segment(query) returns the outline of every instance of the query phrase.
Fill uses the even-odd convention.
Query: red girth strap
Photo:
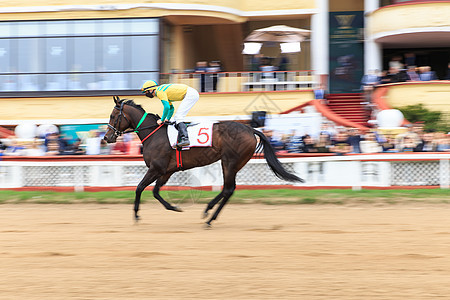
[[[143,139],[141,141],[142,145],[146,139],[147,139],[152,135],[165,124],[163,123],[161,124],[154,130],[148,135]]]
[[[176,155],[177,167],[180,171],[181,170],[183,169],[182,156],[181,154],[182,150],[179,150],[178,146],[176,149]]]

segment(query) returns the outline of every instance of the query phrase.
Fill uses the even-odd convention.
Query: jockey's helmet
[[[145,93],[148,91],[155,89],[158,85],[159,84],[155,81],[153,80],[149,80],[144,83],[142,88],[141,89],[142,92]]]

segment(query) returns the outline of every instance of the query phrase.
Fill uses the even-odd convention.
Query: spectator
[[[326,99],[326,93],[325,88],[323,83],[319,84],[317,88],[314,89],[314,95],[315,99],[320,99],[318,100]]]
[[[410,136],[405,136],[401,141],[401,142],[398,146],[399,151],[402,152],[413,152],[417,145],[417,144],[414,140],[414,138]]]
[[[348,137],[348,141],[350,145],[351,145],[353,150],[352,153],[361,153],[360,144],[363,139],[358,129],[356,128],[350,128],[348,131],[349,136]]]
[[[409,77],[407,74],[406,70],[404,69],[398,69],[398,72],[396,76],[396,82],[404,82],[408,81]]]
[[[416,129],[414,129],[412,124],[409,124],[405,127],[407,127],[407,132],[400,134],[396,136],[395,144],[398,151],[402,151],[401,148],[405,143],[405,138],[408,137],[414,142],[415,146],[420,143],[421,139],[419,134],[416,131],[418,130],[416,125]]]
[[[59,148],[60,154],[65,155],[69,155],[73,154],[72,147],[72,146],[69,141],[69,138],[66,136],[62,134],[59,134],[58,138]]]
[[[321,153],[326,153],[330,152],[331,142],[330,134],[329,136],[326,132],[321,132],[318,139],[314,146],[320,154]]]
[[[274,137],[274,133],[273,130],[265,130],[264,133],[269,140],[270,143],[276,152],[284,150],[284,145],[282,141]]]
[[[364,140],[360,142],[361,152],[362,153],[379,153],[383,151],[383,149],[381,145],[377,142],[375,133],[371,132],[365,133]]]
[[[395,136],[391,135],[388,135],[385,139],[381,144],[383,151],[384,152],[398,152],[398,150],[396,148],[395,140]]]
[[[307,135],[303,136],[303,146],[301,149],[302,152],[307,153],[315,153],[319,152],[313,139],[310,135],[306,134]]]
[[[221,62],[217,60],[210,62],[208,67],[206,71],[212,73],[210,76],[212,88],[210,91],[208,88],[208,91],[217,92],[217,85],[219,77],[219,72],[223,72],[222,65],[221,67]]]
[[[329,122],[323,122],[321,125],[321,127],[320,134],[324,133],[324,134],[328,135],[330,139],[333,139],[334,137],[337,133],[337,131],[333,123]]]
[[[288,71],[289,61],[289,60],[286,54],[282,53],[279,59],[278,70],[281,71]]]
[[[281,153],[288,153],[287,146],[288,145],[290,140],[291,134],[283,134],[280,141],[279,142],[279,148],[278,152]]]
[[[419,75],[416,70],[416,67],[414,66],[408,66],[407,73],[409,79],[407,80],[412,81],[420,81],[420,79]]]
[[[348,134],[343,131],[337,134],[336,138],[332,141],[332,145],[330,149],[330,153],[331,151],[337,155],[342,155],[350,153],[354,150],[348,141]]]
[[[389,68],[395,68],[401,70],[399,69],[403,69],[404,66],[402,62],[401,63],[402,57],[397,55],[398,56],[394,56],[389,62]]]
[[[432,71],[430,66],[424,66],[420,68],[420,72],[419,77],[421,81],[428,81],[435,80],[437,79],[436,75],[434,71]]]
[[[206,61],[200,61],[196,63],[196,66],[194,72],[196,73],[200,73],[199,77],[200,79],[200,92],[205,92],[206,90],[206,78],[205,73],[207,72],[208,64]]]
[[[411,66],[415,66],[416,62],[416,55],[413,53],[409,52],[404,54],[405,61],[405,65],[408,69]]]
[[[46,148],[45,155],[49,156],[58,155],[60,154],[60,144],[58,138],[58,134],[56,133],[52,133],[47,136],[46,143]]]
[[[80,155],[85,154],[85,150],[82,148],[81,144],[81,140],[78,138],[76,138],[72,145],[72,151],[74,155]]]
[[[436,150],[436,151],[443,152],[449,152],[450,150],[450,134],[446,134],[442,132],[438,132],[435,134]]]
[[[380,83],[384,84],[385,83],[390,83],[403,82],[407,81],[409,77],[408,76],[406,72],[407,71],[402,70],[402,71],[398,68],[394,67],[390,67],[388,72],[383,75],[380,80]]]
[[[262,63],[262,60],[264,56],[263,54],[257,54],[253,56],[252,55],[250,70],[253,71],[260,71],[260,67]]]
[[[434,133],[432,132],[427,132],[423,134],[422,139],[419,144],[415,147],[414,152],[435,152],[437,147],[437,146],[434,139]]]
[[[391,80],[389,76],[388,71],[384,70],[381,72],[380,79],[380,84],[384,84],[391,83]]]
[[[302,149],[304,145],[303,144],[303,140],[301,136],[295,135],[294,131],[293,133],[292,132],[288,137],[285,146],[285,150],[289,153],[298,153],[303,152]]]
[[[261,77],[264,81],[264,79],[269,80],[274,80],[275,76],[275,73],[272,71],[275,71],[277,69],[272,65],[271,60],[269,57],[263,57],[261,61],[260,69],[263,73],[262,72]]]
[[[364,95],[365,101],[369,103],[371,102],[371,97],[375,86],[379,84],[380,83],[380,79],[377,73],[378,73],[377,70],[369,70],[369,72],[365,75],[363,77],[361,81],[361,90],[363,91]]]

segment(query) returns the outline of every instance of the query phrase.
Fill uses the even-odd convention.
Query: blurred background
[[[449,152],[450,71],[450,5],[449,1],[355,0],[310,0],[283,1],[282,7],[274,1],[212,1],[206,5],[197,1],[170,1],[158,3],[137,3],[128,0],[116,1],[65,1],[63,5],[57,1],[41,0],[33,1],[0,2],[0,155],[5,160],[23,156],[27,157],[73,155],[117,155],[140,156],[141,145],[135,134],[126,135],[116,145],[106,145],[102,140],[113,104],[112,95],[133,99],[148,111],[161,114],[161,104],[146,98],[140,93],[141,84],[150,79],[162,83],[186,83],[201,92],[200,100],[190,112],[189,120],[235,120],[263,130],[270,138],[279,155],[333,155],[396,152]]]

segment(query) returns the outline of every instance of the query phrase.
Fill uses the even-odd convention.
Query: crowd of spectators
[[[343,155],[353,153],[420,152],[450,152],[450,135],[443,132],[424,131],[421,124],[408,125],[406,131],[396,134],[383,134],[376,130],[363,132],[355,128],[347,128],[343,127],[333,128],[328,124],[322,124],[322,130],[316,138],[308,134],[301,136],[293,134],[280,134],[271,130],[265,130],[264,133],[269,137],[271,144],[278,154],[287,153],[332,153],[336,155]]]
[[[49,133],[42,137],[36,137],[33,139],[20,139],[12,137],[0,141],[0,156],[44,156],[67,155],[138,155],[142,153],[142,145],[136,134],[132,133],[126,134],[117,138],[117,142],[113,144],[107,144],[103,139],[103,135],[102,131],[96,130],[91,130],[88,135],[84,140],[77,138],[71,139],[64,135],[56,132]]]
[[[414,81],[425,81],[438,80],[439,78],[429,65],[416,66],[416,58],[414,53],[406,53],[403,55],[398,55],[391,58],[388,65],[388,69],[380,72],[379,70],[371,70],[361,80],[362,88],[374,86],[380,84],[401,82]],[[443,79],[450,80],[450,62],[447,67],[447,73]]]
[[[355,128],[348,128],[335,126],[330,122],[324,122],[318,135],[308,134],[300,136],[294,133],[286,134],[267,129],[263,131],[278,154],[287,153],[333,153],[337,155],[343,155],[351,153],[413,152],[450,152],[450,134],[423,130],[422,124],[415,124],[408,126],[403,132],[396,134],[383,134],[376,130],[363,132]],[[103,139],[103,131],[91,130],[86,138],[82,140],[78,139],[72,140],[59,133],[50,133],[43,137],[37,137],[32,140],[23,140],[11,138],[4,141],[0,140],[0,155],[15,156],[43,156],[66,155],[137,155],[142,154],[142,145],[137,135],[133,133],[129,133],[117,138],[117,142],[113,144],[107,144]]]

